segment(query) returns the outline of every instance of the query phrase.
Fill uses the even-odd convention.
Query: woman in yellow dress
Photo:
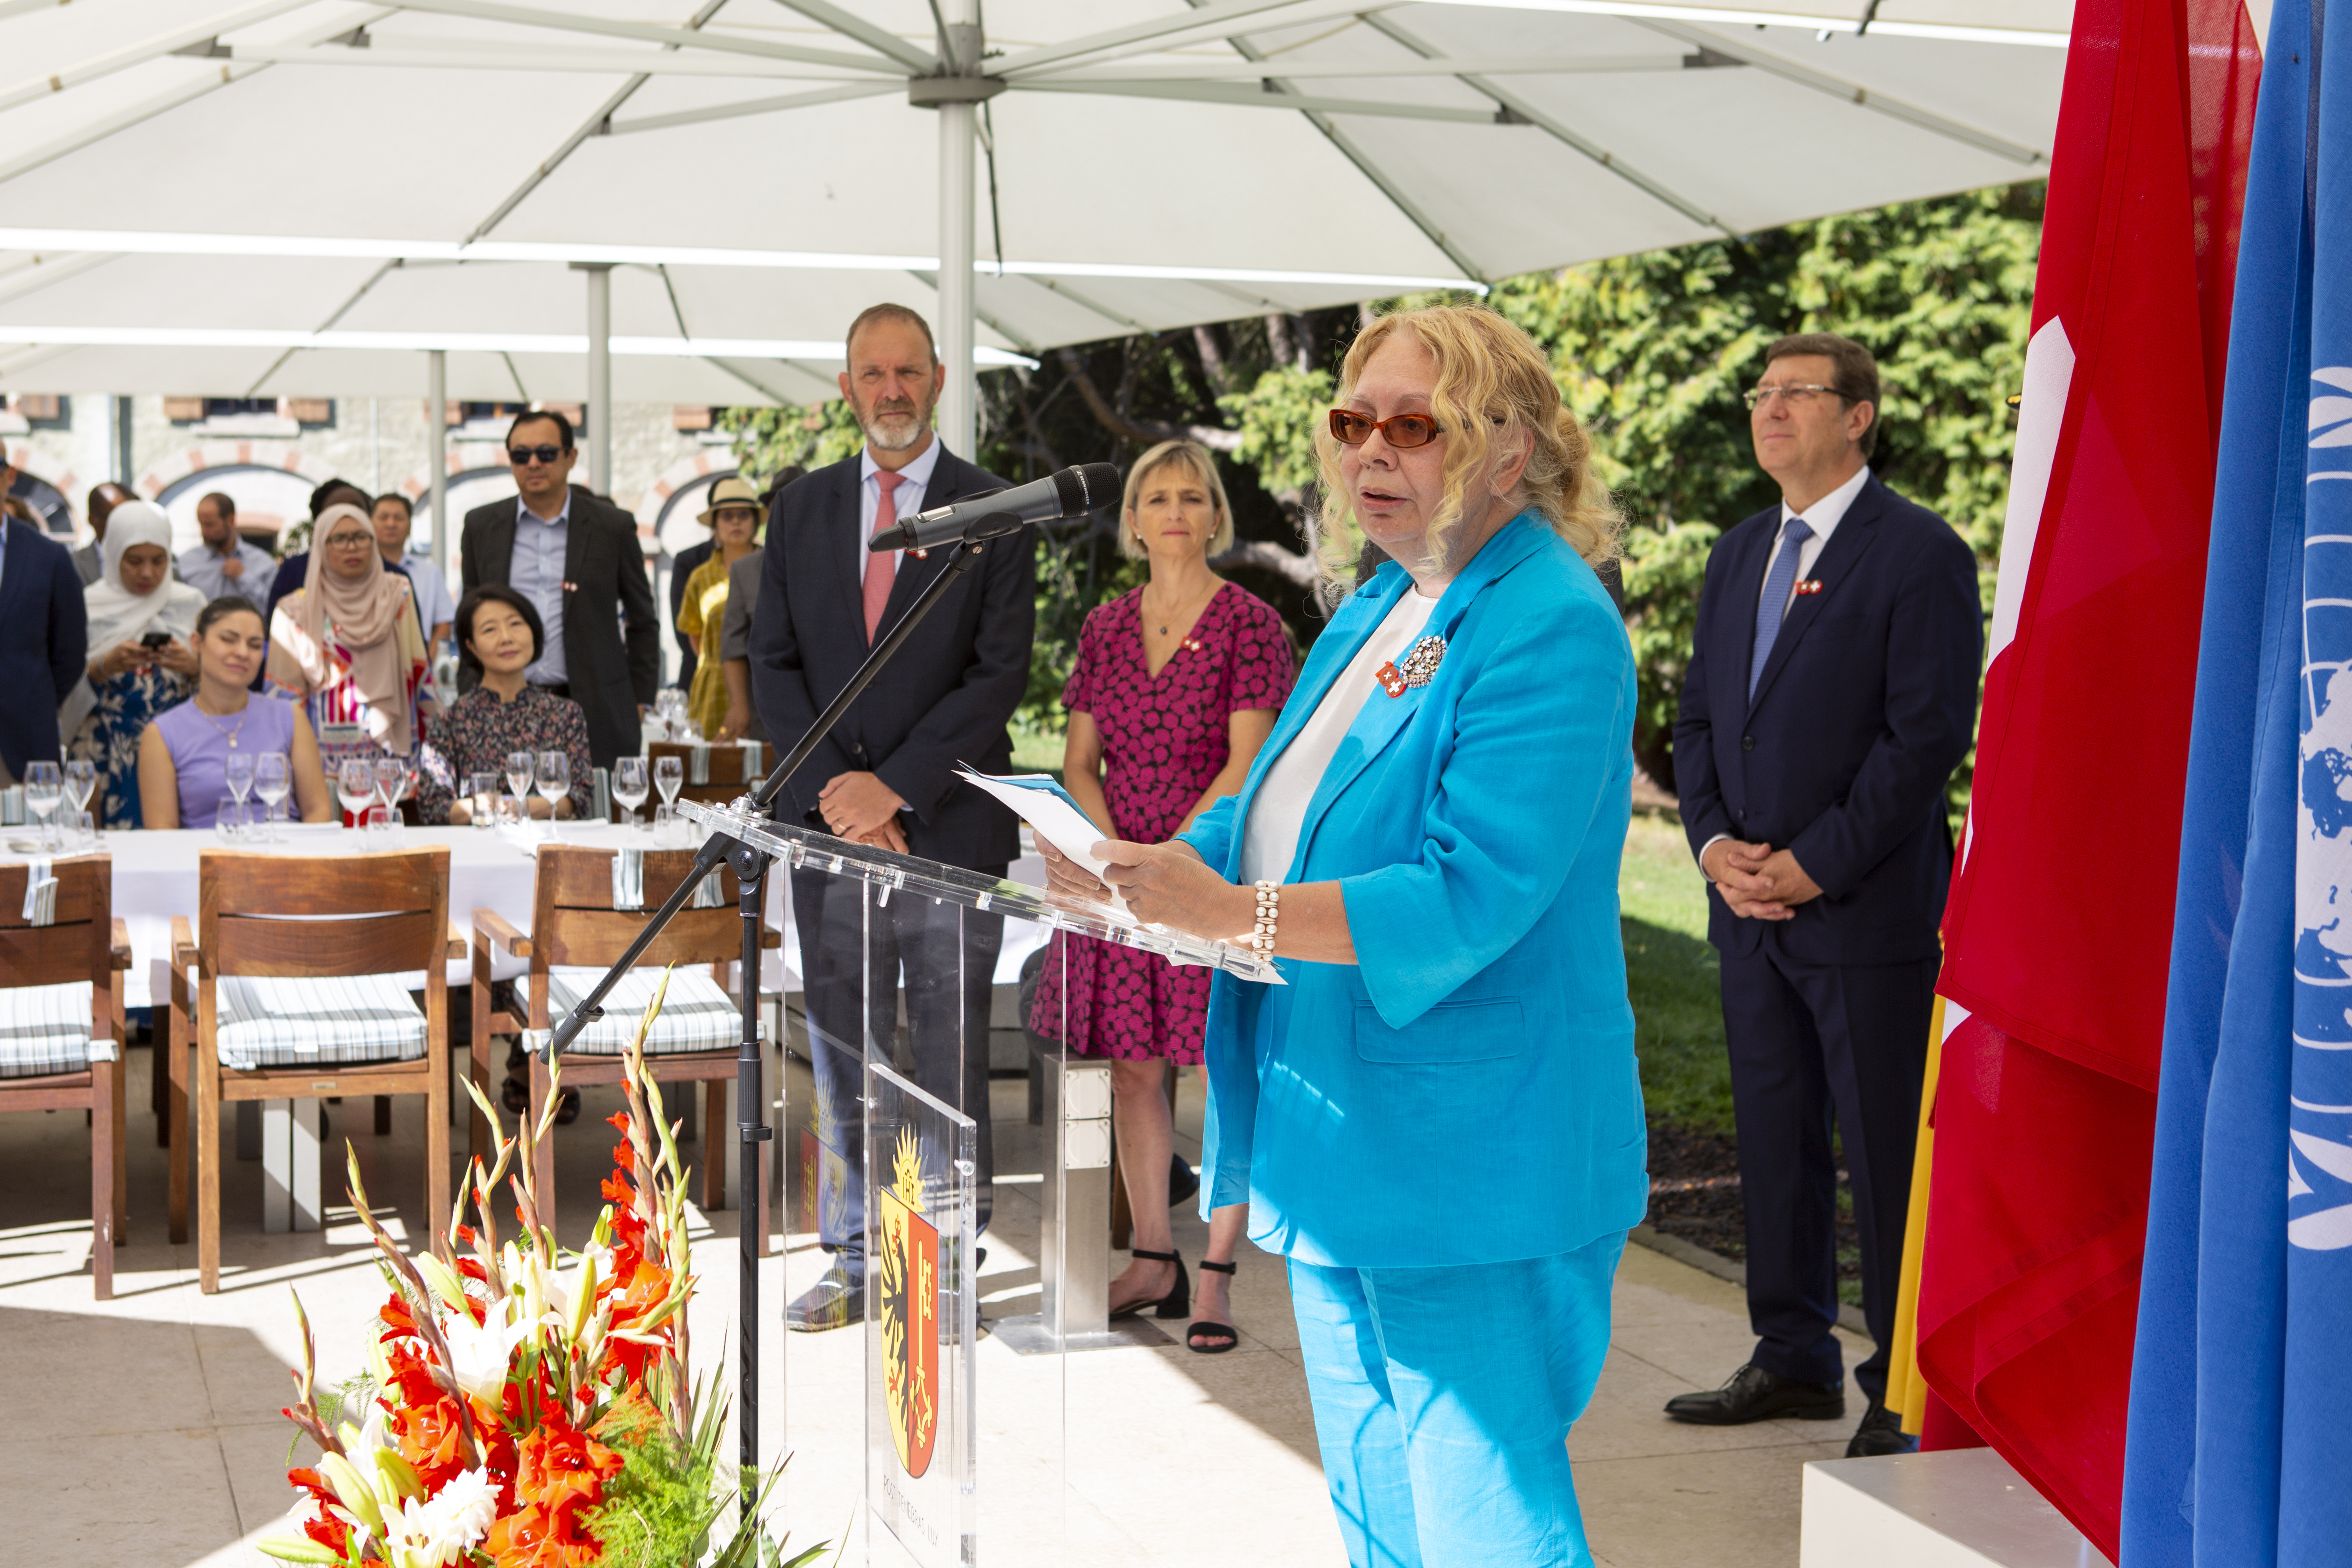
[[[719,739],[730,703],[719,651],[730,584],[729,570],[737,561],[757,550],[761,519],[756,490],[744,479],[731,477],[716,482],[700,521],[712,531],[714,550],[688,578],[679,609],[677,629],[696,642],[699,657],[688,696],[688,712],[704,738]]]

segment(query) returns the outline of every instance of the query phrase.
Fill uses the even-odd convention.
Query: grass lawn
[[[1647,1115],[1685,1127],[1729,1133],[1733,1127],[1731,1095],[1718,993],[1717,953],[1706,940],[1706,885],[1690,855],[1680,825],[1673,818],[1637,814],[1631,824],[1620,876],[1622,925]]]

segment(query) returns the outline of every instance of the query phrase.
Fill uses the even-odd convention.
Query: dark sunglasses
[[[564,455],[565,448],[551,444],[543,444],[534,447],[516,447],[507,448],[510,465],[518,467],[526,466],[534,460],[542,465],[551,466]]]
[[[1429,415],[1402,414],[1380,422],[1349,410],[1333,409],[1328,416],[1329,429],[1335,439],[1347,446],[1360,446],[1369,439],[1373,431],[1378,430],[1391,447],[1404,449],[1426,446],[1444,431]]]

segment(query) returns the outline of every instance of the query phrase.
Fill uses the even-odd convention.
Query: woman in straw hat
[[[695,641],[699,655],[688,697],[688,712],[705,738],[721,738],[729,708],[729,694],[722,666],[721,639],[730,587],[730,572],[734,563],[758,550],[761,518],[756,490],[740,477],[730,477],[715,483],[700,521],[712,531],[713,552],[688,577],[677,620],[678,631]]]

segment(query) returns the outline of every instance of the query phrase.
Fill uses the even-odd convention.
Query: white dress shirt
[[[1797,573],[1790,586],[1790,604],[1795,600],[1796,584],[1809,577],[1825,545],[1871,475],[1866,464],[1842,484],[1801,513],[1782,501],[1780,521],[1759,589],[1759,612],[1762,609],[1764,591],[1771,576],[1771,563],[1784,543],[1788,522],[1801,516],[1811,531],[1811,536],[1801,542]],[[1704,875],[1703,855],[1712,844],[1731,837],[1719,832],[1709,838],[1698,852]]]
[[[1794,582],[1808,578],[1828,541],[1870,476],[1866,465],[1843,483],[1801,513],[1782,503],[1780,526],[1776,531],[1772,549],[1768,554],[1765,579],[1769,582],[1771,560],[1778,556],[1790,520],[1801,517],[1811,530],[1811,536],[1801,543],[1798,559],[1798,570],[1790,589],[1791,603],[1795,595]],[[1762,605],[1763,584],[1759,584],[1759,606]]]
[[[1241,883],[1248,887],[1262,879],[1281,883],[1288,879],[1307,811],[1339,747],[1375,689],[1376,672],[1385,663],[1402,660],[1421,634],[1439,601],[1408,586],[1268,769],[1255,795],[1244,832]]]
[[[518,495],[516,532],[508,584],[531,603],[540,615],[544,634],[541,657],[525,668],[528,682],[549,686],[568,684],[568,668],[563,638],[565,605],[562,574],[568,549],[570,491],[567,486],[562,505],[553,518],[542,518]]]
[[[919,457],[897,471],[900,482],[892,495],[898,519],[902,520],[924,510],[924,499],[943,447],[935,434]],[[856,538],[860,581],[864,574],[867,543],[876,531],[875,525],[882,489],[877,477],[882,471],[869,447],[861,448],[860,462],[861,481]],[[901,552],[892,552],[892,568],[895,573]]]

